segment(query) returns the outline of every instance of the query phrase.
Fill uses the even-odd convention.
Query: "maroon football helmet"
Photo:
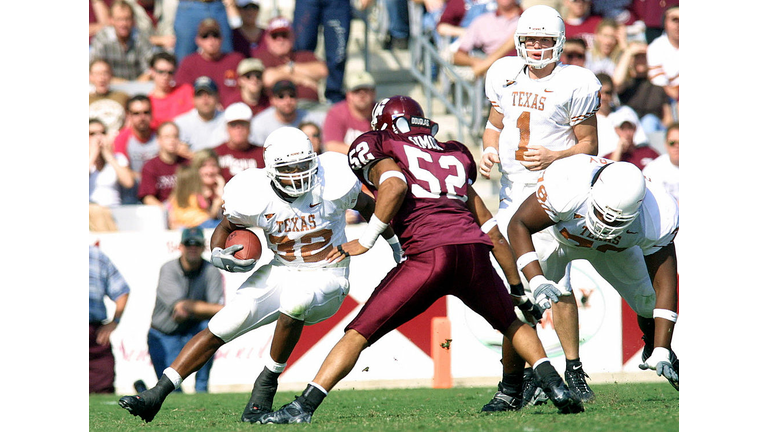
[[[424,117],[424,112],[418,102],[411,98],[406,96],[395,96],[388,98],[384,98],[375,105],[372,111],[372,117],[371,126],[373,130],[391,130],[397,134],[405,133],[411,130],[411,126],[424,127],[432,130],[433,135],[437,133],[437,124]]]

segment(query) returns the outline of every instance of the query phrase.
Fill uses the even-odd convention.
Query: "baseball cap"
[[[230,105],[225,109],[224,113],[224,117],[227,123],[235,121],[245,121],[250,122],[252,118],[252,111],[250,107],[246,104],[242,102],[237,102]]]
[[[348,91],[353,91],[362,88],[375,88],[376,83],[372,75],[365,71],[356,72],[348,73],[345,79],[345,86]]]
[[[260,0],[237,0],[237,6],[240,7],[244,7],[248,5],[249,4],[253,4],[257,6],[260,6]]]
[[[291,90],[295,95],[297,91],[296,85],[292,81],[288,80],[281,80],[274,85],[272,89],[272,94],[277,95],[286,90]]]
[[[190,228],[185,228],[182,232],[181,240],[181,244],[187,246],[193,245],[200,246],[204,246],[205,242],[203,231],[200,227],[194,227]]]
[[[204,18],[200,23],[198,27],[197,34],[199,36],[201,36],[207,32],[212,31],[216,31],[221,33],[221,29],[219,23],[215,19],[211,18]]]
[[[211,94],[215,94],[219,92],[216,84],[210,77],[204,76],[199,76],[194,82],[194,92],[196,96],[199,91],[205,91]]]
[[[618,109],[609,115],[608,117],[611,121],[612,125],[617,128],[628,121],[631,124],[636,128],[640,127],[639,126],[639,119],[637,115],[633,109],[627,106],[623,106]]]
[[[271,34],[276,32],[285,31],[292,32],[291,21],[284,17],[277,16],[279,17],[272,18],[269,22],[267,28],[267,33]]]
[[[242,76],[250,72],[256,71],[263,72],[265,68],[263,63],[260,59],[252,58],[247,58],[240,61],[237,67],[237,72],[238,76]]]

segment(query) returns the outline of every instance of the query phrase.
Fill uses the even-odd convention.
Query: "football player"
[[[517,266],[528,280],[536,302],[545,309],[560,301],[567,289],[554,281],[563,277],[567,263],[577,259],[587,260],[606,281],[611,284],[637,314],[645,343],[640,368],[655,370],[658,375],[663,375],[675,388],[679,389],[679,362],[670,345],[677,316],[677,263],[674,239],[678,231],[678,207],[674,198],[658,183],[647,181],[635,165],[625,162],[614,162],[587,155],[576,155],[553,162],[540,177],[536,192],[526,199],[512,218],[508,228],[510,242],[516,256]],[[533,237],[538,231],[544,235]]]
[[[261,424],[310,422],[313,414],[330,390],[351,371],[362,351],[388,333],[420,314],[441,297],[453,294],[513,341],[514,349],[505,354],[513,357],[507,361],[515,366],[511,402],[522,408],[522,375],[525,361],[535,365],[534,372],[545,391],[562,413],[575,413],[583,411],[582,403],[571,394],[560,376],[550,363],[534,329],[516,318],[514,301],[498,274],[493,270],[489,250],[504,264],[515,286],[519,276],[511,256],[512,252],[487,209],[472,187],[477,175],[473,155],[464,145],[456,141],[440,142],[434,138],[438,125],[426,118],[419,104],[409,97],[397,96],[381,100],[373,109],[372,131],[364,133],[353,142],[348,153],[349,164],[355,175],[376,193],[375,211],[360,238],[343,244],[329,255],[329,259],[340,259],[368,252],[380,234],[390,225],[401,240],[406,259],[389,272],[376,288],[360,312],[345,329],[345,334],[328,355],[315,378],[297,399],[259,420]],[[519,306],[530,311],[532,303]]]
[[[233,300],[211,319],[208,327],[191,339],[154,387],[135,396],[124,396],[118,401],[121,407],[149,422],[155,417],[167,395],[179,387],[184,379],[197,370],[224,344],[256,328],[277,321],[269,357],[263,370],[257,378],[250,398],[241,417],[243,422],[251,422],[272,409],[272,401],[277,389],[277,380],[301,334],[303,326],[318,323],[334,315],[349,291],[349,259],[336,260],[331,252],[345,243],[346,209],[355,209],[368,220],[372,215],[375,205],[373,198],[361,191],[361,184],[350,169],[343,154],[333,153],[316,154],[309,139],[301,130],[291,127],[283,127],[271,133],[265,141],[265,169],[247,169],[231,179],[224,188],[224,217],[211,236],[212,263],[221,269],[232,272],[249,272],[257,265],[254,259],[238,259],[233,255],[244,246],[234,245],[224,249],[227,236],[235,230],[255,227],[263,229],[268,247],[274,254],[274,260],[258,269],[239,287]],[[392,247],[395,260],[400,262],[402,250],[390,227],[382,233]]]
[[[563,20],[555,9],[544,5],[537,5],[526,9],[520,17],[514,37],[514,43],[518,55],[500,58],[493,63],[486,76],[485,93],[492,106],[483,136],[483,152],[479,167],[480,173],[488,179],[495,164],[500,164],[501,177],[499,210],[496,216],[502,234],[506,236],[508,223],[517,208],[534,190],[538,175],[554,161],[575,154],[597,154],[598,146],[596,113],[600,105],[600,82],[590,70],[577,66],[559,63],[565,41],[565,28]],[[571,344],[569,334],[578,334],[578,311],[574,296],[563,298],[552,310],[556,317],[554,324],[566,358],[565,379],[571,389],[584,401],[594,400],[594,394],[586,382],[586,375],[580,361],[578,343]],[[528,368],[525,401],[527,405],[546,402],[533,382]],[[492,404],[501,411],[510,408],[499,401]],[[565,282],[569,283],[569,271],[565,271]]]

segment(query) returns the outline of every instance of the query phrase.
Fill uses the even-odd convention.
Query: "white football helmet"
[[[565,29],[563,20],[560,15],[554,8],[544,5],[535,5],[525,10],[519,18],[518,25],[514,36],[517,53],[529,66],[536,69],[540,69],[551,63],[558,61],[562,53],[565,40]],[[555,43],[552,48],[540,49],[531,51],[542,51],[542,57],[550,50],[552,54],[550,58],[534,59],[529,56],[524,42],[526,37],[550,37],[555,39]]]
[[[586,226],[593,235],[599,238],[607,240],[612,239],[621,234],[638,217],[646,192],[646,181],[641,171],[633,164],[626,162],[614,162],[601,169],[593,181],[588,202],[589,209],[586,218]]]
[[[311,190],[319,183],[317,178],[318,166],[317,156],[307,135],[299,129],[287,126],[277,129],[269,134],[265,141],[264,148],[264,157],[267,174],[277,188],[291,197],[297,197]]]

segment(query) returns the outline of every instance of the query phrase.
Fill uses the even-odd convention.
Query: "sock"
[[[278,363],[271,359],[271,357],[268,357],[267,361],[265,363],[265,368],[269,370],[278,374],[282,373],[284,370],[287,364],[285,363]]]
[[[535,376],[544,388],[545,383],[548,383],[554,380],[561,380],[559,374],[551,364],[548,359],[544,358],[544,359],[537,361],[533,368]]]
[[[523,382],[524,376],[523,371],[519,371],[521,372],[505,373],[503,374],[502,379],[499,390],[506,394],[513,395],[522,392],[523,386]]]
[[[162,402],[168,395],[176,389],[176,388],[169,378],[164,374],[158,381],[158,383],[152,388],[141,393],[140,396],[148,402],[153,403]]]
[[[572,360],[568,359],[566,359],[566,370],[571,370],[571,371],[580,369],[581,363],[579,356],[577,358]]]
[[[167,377],[173,385],[175,390],[181,386],[183,379],[177,371],[170,367],[167,367],[163,372],[163,376]]]
[[[270,371],[266,365],[255,381],[248,407],[250,408],[254,404],[259,408],[267,409],[271,410],[273,401],[278,385],[278,378],[281,373]]]
[[[300,403],[306,407],[310,412],[314,412],[317,408],[322,402],[327,395],[327,391],[320,386],[314,383],[309,383],[301,395],[298,399]]]

